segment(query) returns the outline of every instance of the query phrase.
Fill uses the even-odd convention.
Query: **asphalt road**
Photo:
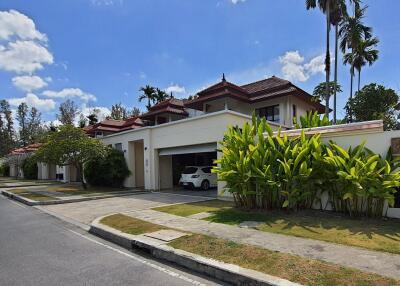
[[[216,282],[151,259],[139,254],[133,253],[89,234],[82,229],[53,217],[34,208],[28,207],[7,199],[0,195],[0,285],[38,285],[43,286],[66,285],[70,286],[75,285],[180,285],[223,285]]]

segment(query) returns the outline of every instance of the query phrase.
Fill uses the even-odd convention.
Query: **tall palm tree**
[[[141,87],[139,91],[143,92],[142,93],[139,97],[139,102],[140,102],[147,99],[147,106],[146,104],[147,109],[150,109],[152,102],[153,104],[156,100],[156,89],[153,87],[149,85],[144,86],[146,87]]]
[[[306,0],[306,6],[307,10],[316,8],[318,4],[318,6],[323,13],[325,14],[326,18],[326,52],[325,61],[326,83],[326,87],[325,108],[325,113],[329,118],[329,99],[330,91],[329,93],[330,71],[330,41],[331,11],[334,11],[337,4],[339,0]]]
[[[358,74],[358,92],[360,89],[360,83],[361,73],[362,67],[363,67],[368,63],[370,67],[378,58],[379,56],[379,51],[375,48],[379,41],[375,36],[374,38],[370,38],[368,39],[362,40],[354,50],[354,59],[353,57],[354,63],[354,68],[357,70]]]
[[[346,64],[350,64],[350,76],[351,80],[350,87],[350,99],[352,99],[353,91],[354,65],[355,61],[353,56],[346,54],[347,49],[350,49],[352,54],[355,49],[363,39],[369,39],[372,34],[372,28],[368,27],[363,24],[362,20],[364,16],[367,6],[361,8],[360,5],[356,4],[354,10],[354,15],[352,16],[346,15],[343,20],[340,26],[339,32],[340,42],[340,47],[343,54],[345,54],[344,63]]]

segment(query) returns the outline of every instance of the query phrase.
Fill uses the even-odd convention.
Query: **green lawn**
[[[12,193],[23,197],[29,199],[36,201],[47,201],[58,200],[58,199],[53,197],[37,193],[28,191],[27,189],[14,189],[10,190],[7,190]]]
[[[256,228],[263,231],[295,236],[309,238],[370,249],[379,251],[383,251],[400,254],[400,221],[396,220],[388,220],[354,219],[331,213],[315,211],[308,211],[295,213],[246,211],[235,208],[232,203],[219,200],[184,204],[155,208],[155,210],[172,214],[183,216],[188,216],[196,213],[205,212],[209,212],[214,215],[204,219],[213,222],[236,225],[244,221],[257,221],[264,222]]]
[[[236,264],[240,266],[283,278],[306,285],[319,286],[327,285],[331,286],[336,285],[366,286],[373,285],[384,286],[395,285],[399,286],[400,282],[389,278],[327,263],[320,261],[308,259],[296,256],[267,250],[247,245],[238,244],[234,242],[207,236],[198,234],[193,234],[175,240],[169,243],[170,246],[203,256],[228,263]],[[130,234],[141,234],[156,231],[165,227],[139,220],[122,214],[115,214],[102,219],[101,223]]]

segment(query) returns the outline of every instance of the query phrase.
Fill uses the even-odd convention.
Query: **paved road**
[[[31,207],[24,206],[0,196],[0,285],[38,285],[42,286],[65,285],[71,286],[76,285],[209,285],[222,285],[204,278],[194,275],[125,250],[91,235],[79,228],[69,224]]]

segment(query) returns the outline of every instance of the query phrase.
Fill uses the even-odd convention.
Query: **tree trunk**
[[[333,123],[336,124],[337,120],[337,90],[336,92],[337,86],[337,81],[338,63],[338,23],[336,23],[335,28],[335,58],[334,77],[334,85],[335,83],[334,90],[334,103],[333,110],[334,108],[333,119]]]
[[[326,94],[325,113],[328,118],[329,118],[329,110],[330,112],[329,106],[330,88],[329,90],[330,74],[330,53],[329,49],[330,43],[329,39],[330,33],[330,2],[329,0],[327,1],[326,18],[326,56],[325,61],[326,81]]]
[[[81,181],[83,189],[87,189],[87,186],[84,180],[83,171],[83,165],[79,163],[77,163],[75,167],[76,167],[77,171],[78,175],[79,173],[79,178]]]
[[[350,101],[352,98],[353,86],[353,82],[354,70],[353,65],[350,70],[351,79],[350,86]],[[350,124],[352,121],[352,111],[351,106],[349,110]]]
[[[360,80],[361,74],[361,70],[362,69],[358,70],[358,91],[360,91]]]

